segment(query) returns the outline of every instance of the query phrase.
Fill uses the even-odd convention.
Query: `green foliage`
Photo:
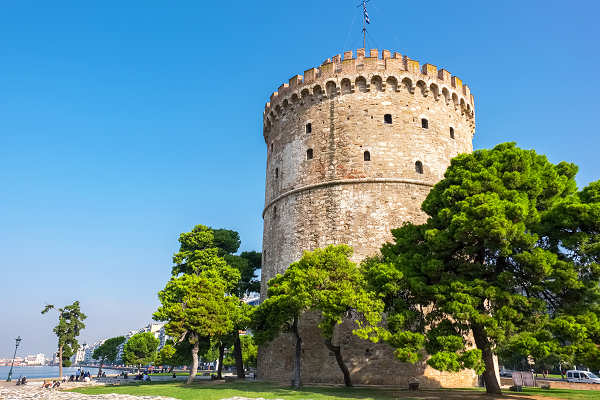
[[[166,344],[159,350],[155,364],[158,365],[173,367],[190,365],[192,361],[191,350],[192,345],[187,341],[182,341],[177,343],[172,340],[168,340]],[[209,340],[202,337],[199,343],[199,352],[206,351],[209,345]]]
[[[74,301],[73,303],[62,308],[57,309],[59,320],[57,326],[54,327],[53,331],[58,339],[58,343],[59,357],[63,358],[63,366],[79,347],[77,339],[81,331],[85,328],[85,324],[82,322],[88,317],[81,312],[79,301]],[[55,308],[54,305],[46,305],[40,313],[45,314]]]
[[[394,241],[383,246],[380,257],[363,262],[364,273],[372,289],[384,300],[389,318],[385,339],[397,349],[396,354],[404,361],[422,360],[425,350],[433,356],[427,362],[434,368],[451,371],[467,368],[482,369],[481,359],[494,353],[530,356],[537,360],[584,360],[592,366],[600,340],[598,319],[600,266],[600,183],[596,182],[577,193],[574,177],[578,167],[564,162],[555,165],[533,151],[520,149],[510,142],[490,149],[461,155],[452,160],[443,180],[436,185],[421,206],[429,218],[425,224],[416,225],[408,223],[393,231]],[[474,332],[475,343],[463,340]],[[466,350],[476,344],[477,350]]]
[[[144,332],[133,335],[125,344],[123,351],[123,362],[127,365],[145,365],[150,364],[155,361],[157,349],[159,345],[159,340],[155,337],[153,333],[148,332]]]
[[[219,248],[220,252],[219,255],[223,256],[226,254],[232,254],[237,252],[241,244],[241,241],[238,232],[232,230],[220,229],[212,229],[213,233],[213,242],[215,247]]]
[[[321,320],[318,326],[323,336],[328,339],[333,338],[334,329],[352,310],[357,314],[355,334],[365,339],[378,340],[378,324],[381,318],[382,302],[372,296],[366,289],[366,284],[360,270],[349,259],[353,250],[347,245],[330,246],[305,253],[299,261],[291,264],[284,274],[279,274],[269,281],[268,297],[257,309],[254,316],[253,326],[257,343],[273,340],[281,331],[286,329],[292,319],[307,311],[320,311]]]
[[[242,347],[243,362],[244,366],[249,367],[257,367],[257,361],[258,345],[254,342],[253,335],[246,335],[240,335],[240,340]],[[235,366],[235,361],[233,355],[235,350],[235,346],[230,348],[228,355],[224,359],[224,365],[229,366]],[[218,353],[216,355],[218,358]]]
[[[180,250],[173,257],[173,261],[175,265],[172,269],[172,276],[176,277],[182,274],[193,275],[198,275],[206,271],[212,271],[212,273],[220,276],[225,283],[228,292],[233,292],[237,286],[240,276],[240,272],[236,269],[227,264],[223,257],[224,251],[215,244],[213,229],[202,225],[196,225],[190,233],[182,233],[179,238],[180,246]],[[231,245],[226,239],[220,238],[224,245]],[[219,235],[223,236],[227,231],[221,230]]]
[[[116,362],[118,354],[119,346],[125,342],[125,337],[119,336],[120,337],[109,338],[101,345],[96,348],[93,353],[92,358],[97,360],[101,360],[102,363],[107,362],[112,363]]]
[[[176,348],[171,344],[167,343],[159,350],[155,362],[156,364],[162,366],[178,366],[173,361],[174,357],[176,353]]]
[[[196,275],[183,275],[171,278],[164,289],[159,292],[160,306],[153,316],[154,320],[167,321],[165,328],[169,335],[178,338],[192,332],[200,336],[217,336],[224,335],[232,331],[234,311],[238,302],[237,298],[226,295],[226,283],[216,271],[208,270]]]

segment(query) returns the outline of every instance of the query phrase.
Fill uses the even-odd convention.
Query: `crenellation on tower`
[[[270,96],[270,100],[265,106],[264,118],[269,118],[271,109],[287,99],[295,94],[299,99],[301,91],[308,90],[309,95],[315,95],[315,88],[322,90],[330,79],[339,89],[339,84],[342,79],[349,78],[353,81],[363,76],[368,82],[374,74],[379,74],[384,83],[390,76],[400,82],[408,78],[410,82],[408,89],[412,91],[418,81],[422,80],[424,85],[430,88],[424,92],[429,93],[432,84],[435,92],[444,92],[444,88],[448,90],[450,100],[455,94],[458,99],[455,103],[458,108],[463,100],[466,108],[463,113],[467,118],[474,119],[474,98],[467,86],[463,84],[462,80],[444,69],[439,69],[434,65],[426,63],[421,66],[419,62],[397,52],[384,50],[380,53],[377,49],[370,49],[367,57],[364,49],[358,49],[354,58],[354,52],[350,50],[326,59],[319,67],[306,70],[303,75],[296,75],[290,79],[288,83],[284,83]],[[332,94],[336,95],[338,90],[334,90]],[[329,94],[325,90],[324,98]]]

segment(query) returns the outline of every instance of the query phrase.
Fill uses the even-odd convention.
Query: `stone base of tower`
[[[454,373],[438,371],[421,362],[414,365],[400,362],[394,357],[392,348],[386,344],[380,343],[376,344],[363,340],[352,334],[352,321],[347,321],[337,328],[334,344],[339,344],[346,364],[350,372],[353,384],[388,385],[408,387],[408,381],[415,377],[423,388],[447,388],[472,387],[477,385],[478,378],[475,372],[471,370]],[[312,315],[301,320],[300,333],[302,340],[302,368],[301,375],[303,383],[334,383],[343,384],[343,376],[335,360],[334,354],[327,349],[317,327],[317,317]],[[258,379],[284,383],[291,383],[293,375],[295,340],[292,334],[282,334],[270,344],[259,347],[258,362]]]

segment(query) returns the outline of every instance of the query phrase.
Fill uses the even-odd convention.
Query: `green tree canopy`
[[[168,321],[165,327],[168,334],[178,339],[178,342],[188,341],[191,345],[192,366],[188,383],[192,382],[197,371],[198,363],[198,354],[202,345],[211,338],[223,336],[231,332],[234,326],[234,315],[232,310],[235,310],[239,301],[235,296],[226,296],[226,283],[216,270],[206,270],[197,274],[186,274],[176,277],[172,277],[163,290],[159,292],[159,298],[162,304],[154,314],[154,320]]]
[[[239,255],[233,254],[237,252],[241,243],[238,233],[232,230],[218,229],[213,229],[214,235],[214,243],[219,249],[219,255],[223,256],[228,265],[236,269],[240,274],[240,278],[235,286],[230,288],[230,293],[236,296],[240,299],[236,310],[232,310],[235,322],[234,328],[229,337],[220,337],[218,347],[220,352],[219,357],[219,367],[217,373],[219,379],[222,375],[222,370],[225,347],[231,345],[233,350],[237,375],[241,379],[245,378],[243,348],[240,342],[239,330],[247,330],[250,319],[251,307],[240,300],[252,293],[258,293],[260,289],[260,282],[257,278],[256,271],[261,268],[262,255],[258,252],[243,252]]]
[[[574,179],[577,169],[575,165],[564,162],[555,165],[534,151],[520,149],[513,143],[505,143],[492,149],[461,155],[452,160],[443,180],[432,189],[421,207],[428,216],[426,224],[416,225],[408,223],[393,231],[394,243],[383,245],[381,258],[366,261],[363,268],[371,286],[386,303],[389,333],[386,338],[395,348],[398,359],[413,362],[429,354],[428,364],[440,370],[455,371],[468,367],[482,372],[488,393],[500,393],[492,358],[501,351],[520,352],[540,359],[562,346],[572,347],[568,352],[589,351],[596,355],[598,339],[598,283],[600,276],[597,255],[599,230],[597,182],[578,194]],[[472,332],[474,343],[466,339]]]
[[[163,366],[169,366],[171,372],[175,366],[189,366],[192,362],[192,345],[187,341],[176,342],[171,339],[169,339],[165,345],[159,350],[156,363]],[[201,353],[207,351],[210,341],[206,339],[204,340],[200,340],[199,351]]]
[[[378,340],[379,332],[377,325],[381,320],[381,314],[384,304],[366,289],[366,283],[360,270],[349,258],[352,254],[352,249],[346,245],[330,246],[322,249],[318,249],[312,252],[305,252],[300,260],[290,265],[283,275],[279,274],[269,281],[268,297],[256,310],[254,321],[256,338],[259,343],[271,340],[284,330],[291,330],[297,338],[296,353],[295,384],[299,386],[300,368],[301,338],[298,329],[298,322],[304,312],[312,311],[320,313],[321,320],[318,325],[327,348],[335,354],[336,360],[344,376],[344,381],[347,386],[351,386],[351,378],[342,356],[340,346],[333,343],[335,327],[353,312],[355,315],[353,320],[356,325],[355,334],[364,339]]]
[[[94,350],[92,357],[97,360],[100,360],[100,364],[98,372],[98,376],[101,376],[102,372],[102,367],[105,362],[114,363],[118,357],[119,347],[127,340],[122,336],[111,338],[108,339]]]
[[[140,369],[141,366],[151,364],[155,360],[159,344],[159,340],[150,332],[143,332],[133,335],[125,344],[123,350],[123,362],[127,365],[137,365]]]
[[[257,367],[257,361],[258,347],[254,340],[252,335],[247,334],[245,335],[240,335],[240,343],[242,347],[243,361],[244,365],[248,367]],[[224,365],[229,366],[235,366],[236,361],[232,354],[235,353],[235,344],[227,356],[224,361]]]
[[[85,327],[84,320],[88,317],[81,312],[79,301],[74,301],[73,303],[62,308],[57,309],[59,320],[57,326],[54,327],[53,331],[56,335],[58,339],[59,376],[62,378],[62,370],[63,366],[69,366],[71,361],[67,360],[72,356],[79,347],[77,339],[80,333]],[[46,305],[40,313],[45,314],[55,308],[54,305]]]

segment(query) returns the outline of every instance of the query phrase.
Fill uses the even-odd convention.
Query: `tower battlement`
[[[357,82],[365,82],[365,86],[359,89],[370,92],[372,83],[380,90],[389,90],[398,91],[405,89],[414,94],[418,88],[425,97],[430,96],[436,101],[443,100],[461,111],[466,118],[474,120],[474,98],[469,87],[458,77],[445,70],[431,64],[420,65],[419,62],[399,53],[386,50],[380,52],[376,49],[371,49],[367,55],[364,49],[359,49],[354,52],[350,50],[327,59],[319,67],[306,70],[303,75],[295,75],[271,94],[270,101],[266,103],[263,115],[266,127],[276,119],[286,106],[297,102],[302,98],[308,96],[318,96],[325,99],[337,95],[356,92]]]

